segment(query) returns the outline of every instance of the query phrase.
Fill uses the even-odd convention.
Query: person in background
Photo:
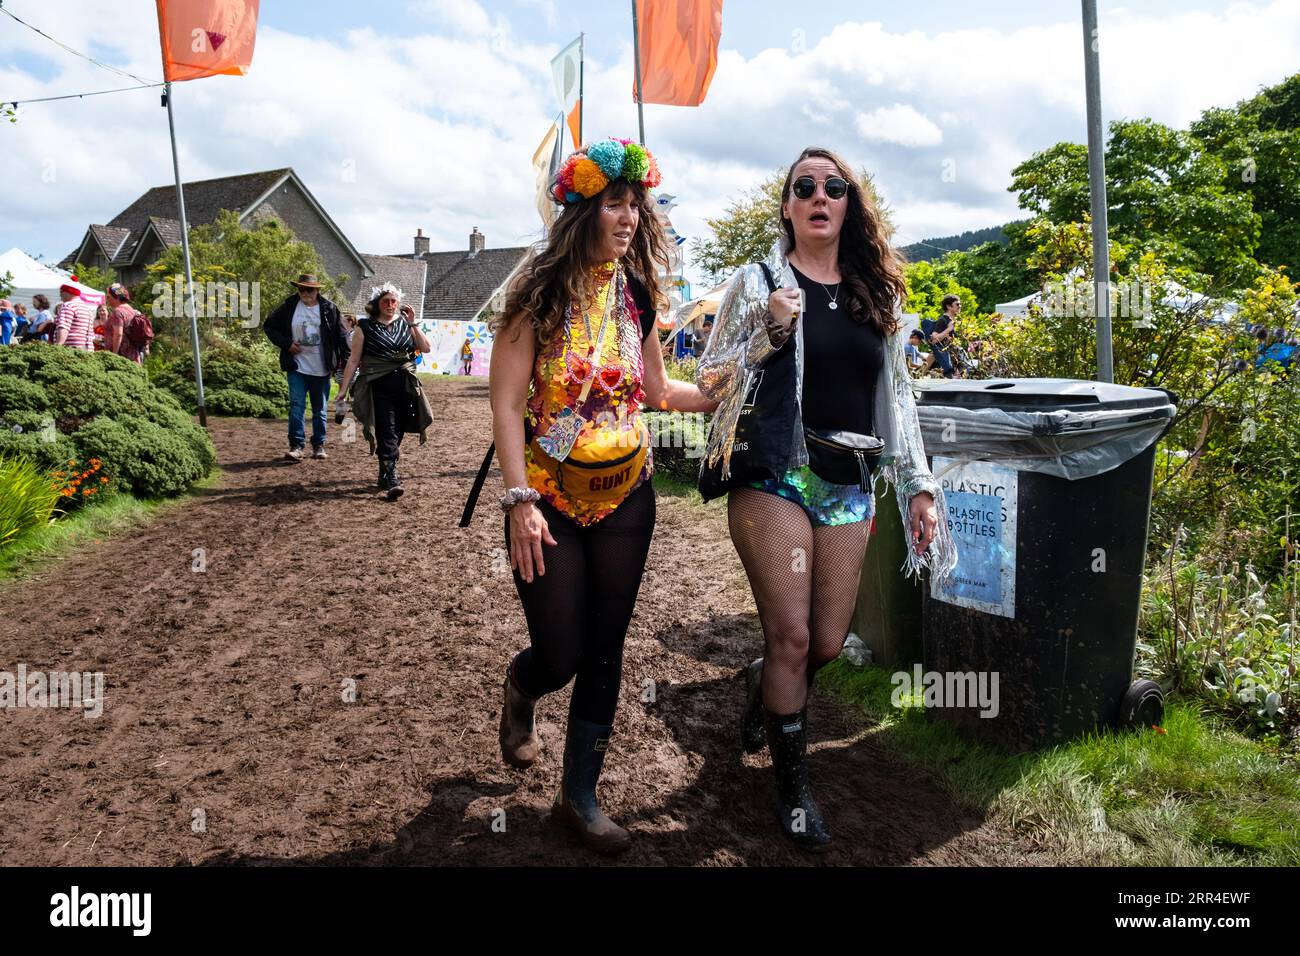
[[[304,456],[306,406],[309,395],[312,408],[312,458],[323,459],[328,457],[325,451],[327,406],[332,375],[350,349],[337,306],[320,294],[321,284],[313,274],[301,274],[298,280],[289,282],[297,292],[284,300],[267,318],[264,324],[264,333],[280,350],[280,365],[288,377],[290,400],[287,459],[299,462]]]
[[[415,360],[417,354],[431,351],[431,344],[418,326],[413,308],[401,303],[402,291],[390,282],[372,289],[372,296],[365,308],[367,318],[359,321],[351,341],[350,354],[342,379],[352,384],[354,416],[361,425],[372,454],[377,454],[379,465],[378,488],[389,501],[395,501],[404,493],[396,468],[403,434],[418,433],[421,444],[425,444],[432,414],[417,375]]]
[[[75,285],[63,284],[59,291],[61,301],[55,322],[55,344],[62,345],[89,352],[94,350],[94,327],[95,311],[91,305],[82,298],[80,289]]]
[[[32,297],[33,308],[37,310],[35,315],[31,317],[26,330],[22,334],[24,342],[39,339],[49,340],[54,328],[54,320],[50,312],[50,302],[46,296],[38,293]]]
[[[25,304],[19,303],[12,306],[16,321],[14,332],[14,337],[19,338],[26,332],[30,325],[28,317],[28,309]]]
[[[921,352],[920,347],[925,338],[919,330],[913,330],[910,334],[904,350],[910,369],[914,370],[925,363],[925,358]]]
[[[358,373],[354,373],[352,380],[345,386],[343,382],[344,367],[341,363],[335,372],[335,380],[338,385],[335,406],[335,423],[341,425],[344,421],[350,406],[347,394]],[[354,333],[357,326],[357,319],[354,313],[343,313],[341,319],[344,336],[348,346],[349,354]]]
[[[933,357],[933,364],[937,364],[942,370],[944,377],[950,379],[956,376],[951,356],[948,351],[951,338],[955,330],[955,321],[961,309],[960,297],[949,293],[943,299],[941,305],[942,311],[929,336]]]
[[[17,322],[17,318],[8,299],[0,299],[0,345],[10,345]]]
[[[107,312],[103,327],[104,349],[138,362],[136,351],[130,348],[130,344],[126,334],[127,329],[134,316],[134,310],[128,305],[129,293],[120,283],[111,283],[106,290]],[[128,349],[132,354],[127,354]]]
[[[461,352],[462,363],[463,369],[462,374],[469,376],[471,371],[473,356],[472,347],[468,337],[463,344]]]

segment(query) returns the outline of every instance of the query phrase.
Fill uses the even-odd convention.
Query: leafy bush
[[[216,457],[209,440],[202,455],[196,454],[196,443],[145,418],[129,415],[113,419],[101,416],[81,427],[72,437],[82,453],[111,463],[109,489],[128,490],[141,497],[162,497],[180,494],[208,473]]]
[[[244,345],[228,341],[218,336],[211,336],[204,355],[203,375],[207,408],[213,414],[246,417],[279,418],[286,413],[288,402],[287,378],[279,366],[278,355],[273,348],[258,344]],[[191,411],[197,408],[192,354],[182,354],[157,368],[152,374],[153,383],[166,389]]]
[[[148,497],[178,494],[210,471],[216,455],[208,434],[196,425],[172,396],[149,382],[141,366],[108,352],[89,353],[44,343],[29,343],[0,351],[0,455],[22,456],[47,472],[67,469],[70,460],[100,459],[107,481],[98,492],[125,490]]]
[[[32,461],[24,458],[0,456],[0,547],[23,531],[46,524],[50,521],[60,497],[59,492],[43,468]]]

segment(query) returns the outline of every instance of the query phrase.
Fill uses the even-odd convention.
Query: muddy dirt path
[[[513,771],[501,762],[496,738],[503,668],[528,639],[510,575],[499,571],[502,530],[495,471],[470,529],[456,528],[466,490],[491,437],[485,382],[440,381],[430,390],[437,422],[425,446],[408,436],[402,466],[408,492],[396,506],[374,497],[375,462],[363,444],[332,444],[329,461],[283,462],[284,424],[216,419],[211,428],[224,472],[220,484],[131,532],[93,545],[32,579],[0,588],[0,669],[104,671],[107,683],[103,716],[88,720],[75,710],[0,710],[0,863],[12,865],[249,864],[590,864],[599,862],[545,819],[559,780],[567,690],[545,699],[538,710],[545,757],[528,772]],[[627,647],[622,699],[600,794],[606,812],[632,830],[635,846],[617,862],[636,865],[747,864],[1021,865],[1051,862],[997,827],[963,811],[889,756],[834,703],[814,694],[810,712],[812,780],[838,845],[825,857],[809,858],[785,843],[774,820],[771,772],[765,755],[741,758],[736,740],[743,685],[739,670],[762,646],[759,626],[738,560],[727,537],[724,507],[661,494],[657,530]],[[195,549],[203,549],[206,571],[194,572]],[[656,699],[644,703],[642,689],[652,680]],[[347,681],[355,682],[356,701],[344,701]]]

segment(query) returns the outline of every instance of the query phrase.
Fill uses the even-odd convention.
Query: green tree
[[[941,260],[910,263],[905,266],[905,277],[908,293],[904,311],[917,314],[926,318],[935,318],[939,315],[943,298],[950,293],[961,297],[963,314],[976,315],[980,310],[980,304],[973,291],[961,284],[956,276],[950,256]]]
[[[706,220],[714,235],[713,239],[695,239],[692,246],[695,263],[707,273],[713,282],[718,282],[736,268],[747,263],[765,259],[780,233],[780,197],[786,174],[785,170],[778,170],[762,183],[752,188],[730,206],[722,217]],[[880,195],[870,174],[865,169],[860,171],[859,184],[876,204],[889,235],[893,234],[892,210]]]
[[[1018,248],[996,242],[988,242],[963,252],[951,252],[943,258],[957,282],[968,289],[984,310],[992,310],[997,303],[1019,298],[1038,288],[1038,276],[1027,264],[1025,257]]]
[[[1224,170],[1223,187],[1234,194],[1250,198],[1262,224],[1255,256],[1260,262],[1288,269],[1294,276],[1300,269],[1300,73],[1280,84],[1266,89],[1231,109],[1210,109],[1191,125],[1191,132],[1202,144],[1204,149],[1221,160]]]
[[[1111,122],[1106,154],[1108,217],[1111,238],[1158,253],[1164,261],[1210,275],[1220,285],[1239,289],[1252,283],[1259,268],[1253,256],[1260,238],[1260,219],[1248,195],[1226,189],[1227,166],[1222,158],[1206,151],[1196,136],[1147,119]],[[1056,223],[1083,223],[1089,208],[1089,196],[1086,146],[1060,142],[1015,167],[1010,191],[1018,192],[1020,206]]]
[[[251,228],[242,227],[235,212],[223,211],[215,224],[194,227],[190,231],[191,266],[198,296],[207,283],[249,283],[259,298],[256,318],[258,326],[294,290],[288,283],[302,273],[313,273],[321,278],[322,294],[335,299],[349,278],[345,275],[329,276],[312,245],[299,240],[277,219],[266,219]],[[169,248],[158,261],[147,267],[147,276],[133,297],[142,309],[151,313],[156,334],[178,350],[188,349],[189,324],[181,302],[175,301],[176,280],[185,281],[181,246]],[[201,334],[218,333],[247,344],[262,340],[260,330],[244,328],[241,316],[199,316]],[[251,295],[242,304],[246,310],[252,306]]]
[[[8,296],[13,291],[13,277],[11,273],[7,272],[0,277],[0,297]]]
[[[102,291],[118,279],[117,274],[110,266],[102,268],[78,262],[74,267],[72,271],[80,283],[94,289]]]

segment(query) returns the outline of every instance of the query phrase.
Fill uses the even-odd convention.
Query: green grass
[[[1155,731],[1094,735],[1040,752],[1015,755],[964,741],[949,725],[927,719],[921,708],[893,708],[890,672],[874,667],[858,669],[837,661],[820,672],[817,685],[862,715],[872,735],[900,758],[920,770],[963,807],[1014,829],[1031,845],[1053,855],[1061,864],[1172,866],[1227,865],[1300,865],[1300,774],[1275,758],[1264,746],[1215,724],[1186,702],[1167,701],[1163,735]]]
[[[0,547],[0,582],[22,579],[48,570],[51,564],[92,543],[138,526],[163,509],[188,500],[189,495],[166,499],[143,500],[126,493],[120,493],[81,508],[50,523],[22,533]],[[195,489],[211,487],[220,479],[220,468],[196,485]]]

